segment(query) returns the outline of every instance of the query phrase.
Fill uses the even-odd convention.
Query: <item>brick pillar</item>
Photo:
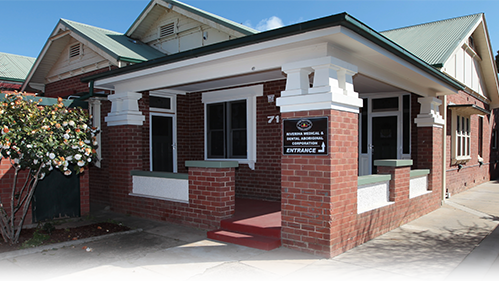
[[[443,141],[442,136],[443,132],[441,127],[418,127],[417,138],[418,138],[417,157],[418,169],[430,169],[430,173],[428,179],[428,190],[440,190],[442,183],[442,143]]]
[[[206,229],[219,229],[221,220],[231,217],[235,211],[235,171],[238,166],[238,162],[228,161],[186,161],[185,165],[188,167],[189,181],[189,207],[194,211],[190,213],[190,218],[186,219],[192,225]]]
[[[442,101],[437,98],[431,97],[426,97],[417,99],[421,106],[420,113],[415,120],[417,127],[417,169],[430,169],[430,174],[428,178],[428,184],[429,190],[439,190],[442,185],[442,156],[443,134],[443,124],[445,122],[440,114],[439,108],[442,103]]]
[[[121,212],[129,213],[128,195],[133,189],[132,177],[130,172],[134,170],[143,170],[143,158],[146,153],[143,150],[147,145],[143,135],[142,127],[145,117],[139,109],[138,101],[142,98],[142,93],[120,91],[107,97],[112,102],[111,107],[111,111],[105,118],[108,127],[109,159],[107,159],[109,166],[109,190],[111,209]]]
[[[85,169],[87,170],[83,173],[79,175],[80,185],[80,216],[85,216],[89,214],[90,212],[90,202],[89,181],[89,169]]]
[[[282,190],[281,208],[282,214],[282,246],[327,257],[332,257],[354,246],[350,240],[354,235],[357,211],[358,141],[358,114],[333,110],[318,110],[317,111],[286,113],[282,113],[283,119],[295,118],[328,117],[328,143],[329,151],[327,156],[291,155],[283,155],[281,172]]]
[[[374,165],[377,166],[378,174],[390,174],[391,178],[389,186],[389,200],[393,202],[397,202],[408,201],[409,199],[410,173],[413,162],[412,160],[378,160],[374,161]]]
[[[132,125],[122,125],[109,127],[110,156],[107,160],[109,164],[109,191],[111,208],[116,211],[127,213],[128,205],[128,194],[132,192],[133,186],[132,177],[130,172],[136,170],[143,170],[142,164],[143,144],[142,130],[140,126]]]
[[[327,155],[313,154],[283,155],[281,162],[281,197],[282,225],[281,236],[282,246],[327,257],[331,257],[355,246],[354,241],[357,210],[358,146],[358,115],[362,102],[353,88],[353,75],[358,72],[356,66],[332,56],[325,56],[302,61],[290,62],[282,66],[282,71],[287,74],[286,89],[277,100],[283,120],[287,119],[321,117],[328,117],[328,132]],[[309,75],[312,71],[314,74],[313,85],[310,89]],[[303,121],[302,126],[307,126],[307,121]],[[306,143],[309,138],[300,139]]]

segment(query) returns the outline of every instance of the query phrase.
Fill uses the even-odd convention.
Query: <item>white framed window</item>
[[[452,116],[452,135],[453,139],[452,144],[452,159],[454,164],[463,163],[469,161],[471,158],[471,140],[470,115],[462,115],[456,114]]]
[[[256,162],[256,98],[263,95],[263,85],[252,86],[218,91],[208,92],[202,94],[202,101],[205,106],[205,160],[232,160],[237,161],[242,164],[248,164],[252,170]]]
[[[158,112],[171,113],[175,113],[176,111],[176,94],[171,94],[165,93],[158,91],[151,91],[149,94],[149,106],[152,111]]]

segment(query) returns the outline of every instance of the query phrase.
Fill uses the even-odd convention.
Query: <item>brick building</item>
[[[497,76],[484,15],[479,14],[379,33],[345,13],[258,33],[176,1],[152,1],[124,36],[163,53],[160,57],[126,66],[115,64],[111,69],[101,68],[81,73],[70,70],[67,77],[45,74],[39,76],[44,82],[46,96],[70,95],[86,92],[85,98],[101,95],[97,102],[90,102],[96,122],[101,124],[101,163],[89,172],[90,199],[92,206],[110,206],[112,210],[136,216],[182,223],[213,230],[232,217],[242,198],[280,202],[280,229],[278,235],[283,246],[328,257],[336,255],[439,207],[444,198],[497,176],[497,133],[495,109],[499,104]],[[72,52],[68,40],[64,46],[61,57]],[[447,38],[446,44],[434,42],[435,38]]]

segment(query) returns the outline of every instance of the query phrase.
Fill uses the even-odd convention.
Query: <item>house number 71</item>
[[[279,115],[275,115],[277,116],[267,116],[268,120],[269,118],[268,123],[270,124],[275,120],[276,123],[279,123],[279,117],[280,119]]]

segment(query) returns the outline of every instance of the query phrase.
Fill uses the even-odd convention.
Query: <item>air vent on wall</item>
[[[69,57],[72,58],[79,56],[80,56],[80,44],[75,44],[70,47],[69,53]]]
[[[166,25],[161,26],[160,29],[160,37],[164,37],[172,35],[175,33],[175,25],[173,22]]]

